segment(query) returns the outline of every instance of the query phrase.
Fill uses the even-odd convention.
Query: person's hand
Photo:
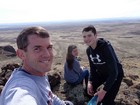
[[[81,66],[82,71],[84,67],[85,66]]]
[[[103,99],[106,93],[106,91],[102,89],[101,89],[95,93],[94,96],[98,95],[96,96],[98,96],[97,101],[97,105],[99,101],[100,103]]]
[[[87,69],[86,68],[85,66],[81,66],[82,71],[83,69]]]
[[[92,96],[94,95],[93,87],[90,81],[88,81],[87,93]]]

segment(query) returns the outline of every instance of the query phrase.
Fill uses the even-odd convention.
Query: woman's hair
[[[78,47],[75,45],[69,45],[67,51],[66,61],[67,63],[68,68],[71,69],[73,68],[73,63],[75,57],[72,55],[73,48],[74,49]]]

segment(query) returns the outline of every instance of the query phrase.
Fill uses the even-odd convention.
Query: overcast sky
[[[44,22],[55,21],[66,21],[73,20],[78,21],[76,20],[93,19],[109,18],[124,17],[140,17],[140,0],[0,0],[0,24],[3,23],[31,22],[39,22],[46,21]]]

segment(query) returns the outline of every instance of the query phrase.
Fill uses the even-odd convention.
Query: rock
[[[125,78],[124,77],[123,82],[125,82],[128,86],[132,86],[133,85],[133,81],[131,79]]]
[[[140,105],[140,100],[138,99],[133,99],[134,102],[138,105]]]
[[[14,48],[10,45],[5,45],[7,46],[0,46],[1,53],[7,56],[16,56],[16,52]]]
[[[133,87],[135,88],[139,90],[140,90],[140,83],[138,84],[137,84]]]
[[[74,104],[75,105],[84,105],[85,101],[85,98],[83,93],[84,93],[83,85],[81,84],[74,86],[72,86],[66,83],[64,83],[64,90],[66,93],[67,100],[69,100],[73,102]]]
[[[10,64],[5,65],[0,69],[4,70],[8,70],[8,69],[13,71],[14,69],[20,67],[20,65],[19,64],[11,63],[13,64],[8,63]]]
[[[5,76],[6,82],[8,80],[12,73],[12,71],[10,70],[8,71],[7,72]]]
[[[0,85],[0,94],[4,86],[2,85]]]
[[[5,85],[5,81],[4,78],[0,78],[0,85],[4,85],[3,86]]]
[[[5,70],[1,70],[0,75],[0,77],[4,77],[7,71],[8,70],[3,69]]]
[[[52,74],[48,74],[48,77],[51,88],[53,91],[53,88],[59,84],[61,80],[61,78],[59,74],[57,73],[53,73],[55,74],[50,75]]]
[[[12,72],[16,68],[17,68],[21,66],[19,64],[14,64],[14,63],[13,64],[8,64],[1,67],[1,73],[0,73],[0,77],[5,77],[5,75],[7,75],[6,77],[8,77],[8,75],[10,76]],[[8,74],[7,74],[8,73]],[[7,79],[8,79],[8,78]]]
[[[0,74],[0,87],[1,85],[0,90],[0,94],[1,92],[2,87],[1,89],[1,87],[5,85],[5,84],[9,78],[14,69],[20,67],[20,65],[18,64],[16,64],[12,63],[14,64],[9,64],[2,66]]]
[[[133,75],[132,74],[128,75],[129,78],[133,80],[136,80],[140,77],[137,75]]]

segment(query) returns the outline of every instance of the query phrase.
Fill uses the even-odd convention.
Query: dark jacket
[[[123,73],[122,66],[119,62],[117,57],[112,46],[109,41],[105,41],[103,38],[99,38],[99,40],[98,40],[96,48],[94,50],[93,48],[89,46],[86,50],[90,65],[90,81],[92,81],[96,80],[96,77],[100,78],[100,82],[101,80],[104,84],[104,90],[107,91],[110,89],[119,76],[123,76]]]

